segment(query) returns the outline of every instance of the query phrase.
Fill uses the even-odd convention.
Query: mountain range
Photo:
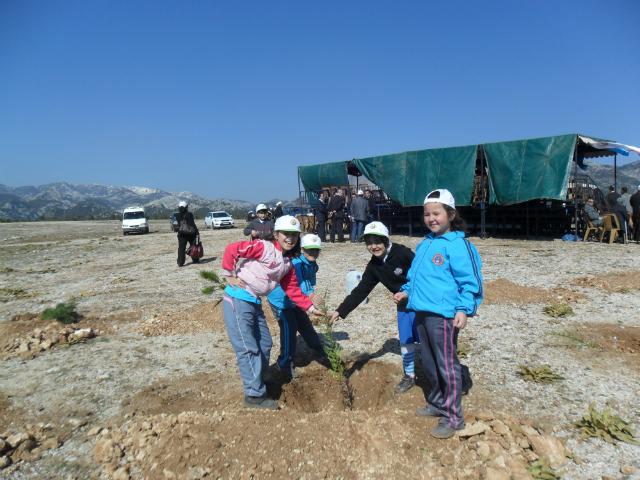
[[[192,212],[197,216],[203,216],[208,211],[223,210],[232,215],[243,216],[256,206],[253,202],[223,198],[207,199],[190,192],[173,192],[143,187],[112,186],[99,184],[81,185],[62,182],[57,182],[38,186],[11,187],[0,184],[0,219],[22,220],[65,218],[69,219],[98,218],[117,218],[124,208],[131,206],[143,206],[149,215],[153,218],[167,217],[171,212],[176,210],[180,201],[187,201]],[[273,199],[265,203],[273,208],[279,199]],[[285,205],[294,203],[282,200]]]
[[[0,219],[13,220],[54,219],[118,218],[124,208],[130,206],[144,206],[151,218],[166,218],[171,212],[176,210],[180,201],[187,201],[193,214],[201,218],[210,210],[223,210],[234,216],[244,216],[248,210],[254,209],[256,204],[246,201],[223,198],[207,199],[190,192],[173,192],[143,187],[112,186],[99,184],[81,185],[61,182],[36,186],[11,187],[0,184]],[[614,183],[614,175],[613,166],[586,161],[587,170],[579,173],[589,175],[599,188],[606,194],[609,186]],[[632,194],[640,183],[640,160],[617,167],[617,180],[618,192],[622,186],[627,186]],[[297,200],[287,201],[274,198],[263,203],[273,208],[279,200],[285,205],[297,205]]]

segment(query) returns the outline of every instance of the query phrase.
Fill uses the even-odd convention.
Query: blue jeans
[[[261,305],[231,297],[225,293],[223,300],[223,314],[228,335],[236,354],[238,367],[243,384],[244,393],[246,396],[261,397],[266,396],[266,387],[263,381],[264,376],[269,365],[270,353],[272,345],[272,340]]]
[[[357,227],[356,222],[355,220],[351,220],[351,229],[350,240],[351,242],[355,242],[356,241],[356,237],[357,231],[356,232]]]
[[[361,242],[363,241],[361,237],[364,232],[365,222],[366,221],[360,220],[356,220],[354,221],[354,225],[352,228],[352,237],[353,235],[354,229],[356,232],[356,241]]]

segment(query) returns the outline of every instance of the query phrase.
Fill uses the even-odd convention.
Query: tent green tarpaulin
[[[308,166],[299,166],[298,171],[301,181],[307,190],[320,190],[323,188],[331,186],[348,186],[347,165],[346,161],[335,162]]]
[[[571,174],[572,160],[577,138],[576,134],[483,144],[487,161],[491,204],[509,205],[539,198],[565,200],[569,178]]]
[[[422,205],[426,194],[437,188],[446,188],[450,190],[459,205],[469,205],[474,183],[475,164],[477,152],[477,144],[469,146],[411,151],[395,154],[358,159],[352,161],[363,174],[377,185],[390,197],[405,207]]]

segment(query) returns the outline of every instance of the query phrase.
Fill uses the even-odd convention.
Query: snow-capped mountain
[[[191,192],[171,192],[153,188],[139,187],[112,186],[99,184],[83,185],[59,182],[37,186],[10,187],[0,184],[0,218],[25,220],[40,218],[71,217],[84,218],[92,216],[96,218],[106,218],[119,213],[127,206],[145,206],[151,215],[164,215],[176,209],[180,201],[187,201],[192,212],[215,210],[225,210],[231,214],[244,214],[256,206],[251,202],[221,198],[211,200],[201,197]]]

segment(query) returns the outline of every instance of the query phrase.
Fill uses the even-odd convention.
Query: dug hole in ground
[[[437,421],[416,418],[414,410],[425,405],[426,383],[417,357],[418,385],[402,395],[393,392],[402,375],[395,311],[389,292],[378,286],[363,305],[335,327],[334,336],[345,352],[368,352],[360,361],[347,364],[346,383],[332,376],[300,339],[296,367],[302,376],[296,381],[277,380],[268,391],[282,409],[268,412],[242,409],[242,390],[233,352],[225,333],[219,289],[206,296],[200,291],[214,284],[200,277],[201,270],[221,274],[222,254],[227,243],[243,239],[241,228],[201,232],[206,255],[199,264],[176,268],[177,240],[164,221],[151,222],[149,234],[123,237],[116,222],[99,222],[46,222],[0,225],[0,467],[0,478],[305,478],[373,478],[519,479],[542,478],[541,466],[568,479],[601,478],[638,478],[640,447],[620,441],[613,445],[599,438],[583,441],[574,423],[582,418],[592,402],[631,423],[638,421],[640,393],[640,299],[639,246],[471,238],[482,256],[486,295],[478,314],[460,336],[475,386],[463,400],[467,430],[449,440],[436,440],[428,434]],[[326,293],[330,310],[344,298],[344,275],[351,269],[363,271],[370,256],[362,245],[328,244],[320,255],[317,292]],[[69,300],[76,301],[77,322],[67,325],[39,319],[44,309]],[[519,368],[546,365],[563,380],[541,383],[526,380]],[[264,308],[274,341],[271,362],[279,351],[279,329],[265,302]],[[395,236],[392,241],[414,248],[421,239]]]

